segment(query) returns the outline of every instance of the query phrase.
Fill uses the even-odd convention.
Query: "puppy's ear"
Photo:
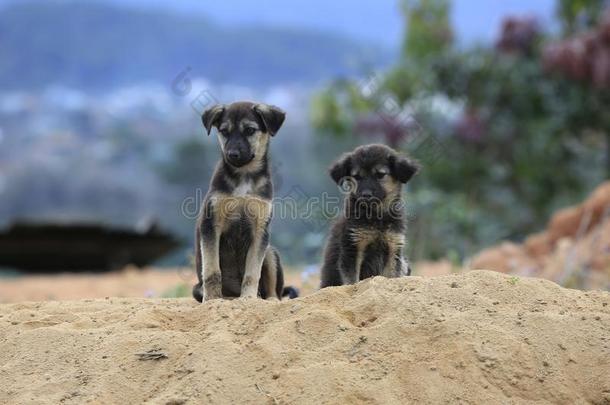
[[[276,134],[279,130],[283,123],[285,119],[285,112],[279,108],[275,106],[263,104],[256,104],[253,108],[254,112],[259,115],[263,123],[266,128],[266,132],[272,136]]]
[[[402,183],[406,183],[419,171],[420,167],[418,163],[407,158],[402,156],[391,156],[389,160],[390,160],[390,167],[391,175],[396,179]]]
[[[220,120],[225,109],[225,105],[217,105],[210,108],[203,113],[202,117],[202,121],[208,135],[210,135],[211,130],[213,126],[219,127]]]
[[[350,175],[352,164],[351,159],[351,155],[345,154],[332,164],[329,170],[330,177],[334,180],[333,181],[339,185],[341,185],[341,180]]]

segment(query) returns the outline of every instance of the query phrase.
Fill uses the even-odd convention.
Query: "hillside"
[[[214,301],[200,306],[190,299],[154,300],[110,298],[112,299],[0,305],[0,402],[8,404],[95,403],[139,403],[145,401],[162,404],[215,403],[436,403],[610,403],[610,293],[566,290],[547,280],[511,277],[494,272],[478,271],[459,275],[432,278],[370,279],[354,286],[327,289],[304,298],[276,303],[257,300]]]
[[[258,86],[288,82],[315,82],[333,77],[352,74],[372,65],[378,65],[388,61],[388,53],[336,35],[302,29],[272,28],[260,26],[228,27],[217,25],[198,15],[191,16],[167,13],[159,9],[150,10],[127,8],[95,2],[61,1],[26,1],[8,4],[0,10],[0,89],[34,89],[55,83],[95,90],[113,86],[150,81],[170,84],[175,77],[187,67],[191,67],[193,76],[201,76],[217,82]]]

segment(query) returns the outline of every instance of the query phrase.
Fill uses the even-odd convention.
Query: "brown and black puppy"
[[[419,169],[416,163],[398,154],[388,146],[375,144],[358,147],[350,153],[344,155],[330,167],[330,177],[346,192],[343,215],[332,226],[325,250],[324,261],[321,273],[321,288],[355,283],[366,278],[381,275],[388,277],[397,277],[410,274],[410,268],[403,255],[406,227],[401,196],[402,184],[407,183]]]
[[[237,102],[229,105],[216,105],[203,113],[202,122],[209,136],[212,127],[217,127],[222,159],[217,165],[197,223],[195,240],[197,283],[193,288],[193,297],[199,301],[228,297],[240,297],[253,298],[259,296],[265,299],[280,299],[283,292],[283,273],[278,253],[269,243],[269,223],[271,219],[273,189],[268,160],[270,138],[276,134],[284,122],[285,112],[274,106],[249,102]]]

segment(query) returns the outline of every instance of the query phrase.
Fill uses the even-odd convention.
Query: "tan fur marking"
[[[401,264],[401,268],[399,274],[395,273],[396,258],[402,257],[401,253],[405,243],[405,237],[404,235],[392,232],[387,232],[385,235],[385,240],[388,246],[388,253],[389,255],[385,266],[383,271],[383,275],[387,277],[391,277],[401,275],[403,270],[404,262]]]
[[[261,253],[260,247],[262,239],[262,228],[256,227],[255,230],[251,246],[246,257],[245,270],[243,282],[241,288],[241,297],[250,298],[255,298],[258,293],[258,280],[260,280],[265,251]],[[252,283],[252,280],[257,280],[257,283]]]
[[[222,153],[224,154],[225,149],[224,148],[224,140],[223,142],[224,137],[223,136],[219,134],[219,136],[217,136],[217,140]]]
[[[389,172],[389,168],[385,165],[378,165],[376,166],[375,167],[375,172],[377,173],[381,173],[388,174]]]
[[[352,241],[358,245],[363,247],[363,250],[369,244],[379,237],[381,233],[379,231],[371,229],[364,229],[360,228],[358,229],[352,229],[351,232]]]
[[[203,286],[204,300],[214,299],[222,297],[222,288],[219,250],[220,232],[219,225],[214,221],[215,230],[214,235],[214,240],[210,243],[204,244],[202,239],[200,242],[200,247],[202,256],[204,285]],[[215,218],[218,217],[214,214]]]
[[[391,277],[394,275],[395,257],[400,257],[405,243],[405,236],[401,234],[393,232],[382,232],[371,229],[353,229],[351,232],[352,241],[356,244],[357,249],[356,266],[357,273],[359,278],[360,273],[365,251],[368,245],[378,239],[383,239],[388,246],[388,252],[389,256],[383,271],[383,275],[387,277]]]
[[[228,132],[232,131],[233,127],[233,126],[232,122],[228,121],[224,121],[219,127],[219,131],[228,131]]]
[[[242,285],[248,287],[250,287],[254,285],[254,283],[252,277],[248,276],[244,276],[243,283]]]
[[[249,138],[249,142],[252,149],[254,153],[254,157],[251,162],[241,167],[234,169],[238,172],[244,173],[257,171],[261,168],[263,161],[264,156],[266,155],[270,136],[266,133],[258,131],[253,135]]]
[[[246,215],[253,221],[253,237],[251,245],[246,257],[244,280],[242,284],[241,293],[241,297],[252,298],[257,297],[258,291],[258,280],[260,280],[263,261],[265,256],[266,250],[261,252],[260,248],[264,231],[270,217],[272,205],[269,201],[257,198],[248,198],[245,208]],[[256,283],[249,283],[248,280],[256,280]]]
[[[248,120],[242,120],[239,125],[240,131],[244,132],[242,131],[246,130],[244,129],[249,127],[256,128],[258,132],[259,126],[257,125],[259,124],[254,121]]]
[[[364,253],[367,246],[380,236],[380,232],[375,230],[363,229],[353,229],[351,233],[352,241],[356,244],[357,252],[355,267],[356,271],[356,276],[355,278],[356,282],[360,280],[361,268],[364,257]]]
[[[226,230],[231,221],[238,220],[245,214],[252,221],[256,229],[260,228],[261,224],[265,224],[270,216],[272,209],[272,205],[270,201],[252,195],[242,196],[235,196],[217,193],[214,196],[215,223],[218,223],[218,228],[221,232]]]
[[[380,181],[380,182],[386,193],[387,197],[392,197],[399,196],[401,188],[401,183],[396,180],[392,176],[386,175]],[[388,200],[388,198],[385,199]]]

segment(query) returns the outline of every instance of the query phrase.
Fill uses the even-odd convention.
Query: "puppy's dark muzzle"
[[[364,191],[360,192],[358,197],[361,199],[368,200],[375,198],[371,190],[362,190]]]
[[[236,150],[228,150],[225,156],[228,163],[236,167],[241,167],[251,162],[254,158],[254,154],[248,155],[241,153]]]
[[[382,198],[381,198],[372,191],[366,189],[359,192],[355,194],[357,206],[371,208],[381,206],[382,202]]]

